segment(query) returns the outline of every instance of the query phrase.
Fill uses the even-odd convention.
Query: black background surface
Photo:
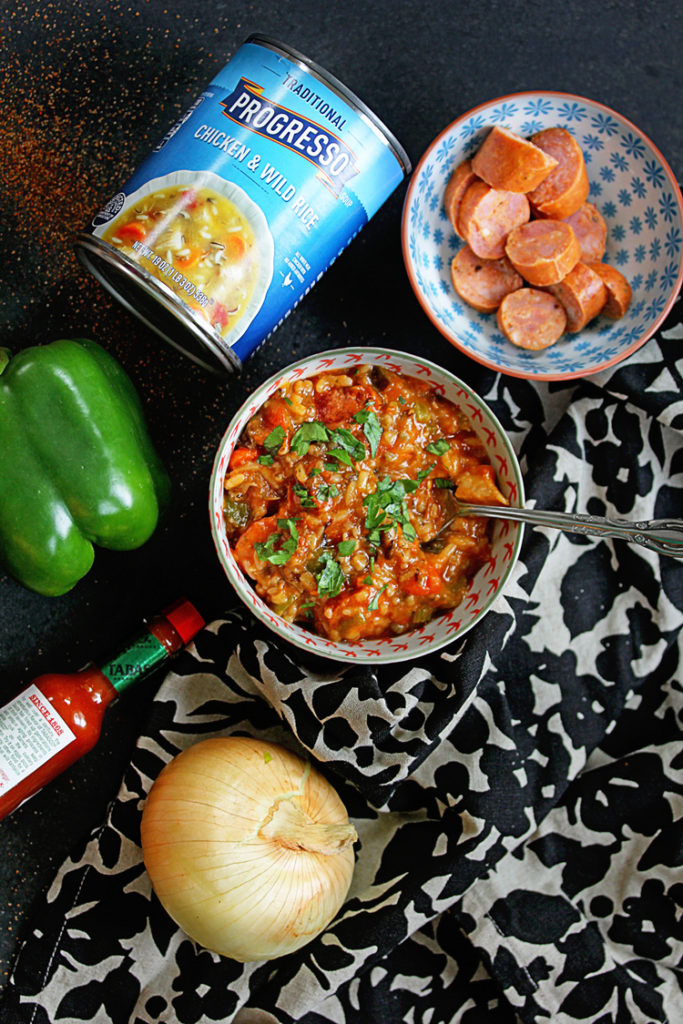
[[[142,549],[124,553],[98,551],[92,572],[66,596],[46,599],[0,574],[0,700],[4,701],[42,671],[70,671],[110,653],[150,615],[181,594],[192,599],[208,621],[219,616],[236,600],[214,555],[207,509],[209,479],[214,452],[231,416],[249,392],[275,370],[308,353],[349,344],[378,344],[424,354],[478,387],[487,372],[454,350],[427,321],[411,290],[402,264],[399,227],[405,185],[398,189],[270,341],[248,363],[240,378],[224,384],[158,340],[112,300],[74,258],[73,241],[81,228],[253,31],[270,35],[299,50],[340,78],[389,126],[416,164],[428,144],[447,124],[475,105],[513,91],[547,89],[576,93],[608,105],[638,125],[666,157],[679,181],[683,173],[683,129],[680,108],[683,5],[666,1],[484,0],[477,2],[347,2],[334,7],[315,3],[231,2],[34,2],[0,7],[0,243],[0,343],[15,350],[61,337],[90,336],[118,357],[142,397],[152,436],[174,483],[173,503],[165,522]],[[0,824],[0,984],[4,983],[36,894],[48,884],[70,849],[100,821],[116,791],[158,676],[110,708],[101,741],[94,751]]]

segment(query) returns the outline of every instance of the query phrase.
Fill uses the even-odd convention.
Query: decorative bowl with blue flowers
[[[570,94],[550,92],[525,92],[506,96],[480,105],[446,127],[431,144],[416,167],[405,197],[402,222],[402,247],[407,274],[418,299],[430,320],[453,345],[481,364],[511,376],[539,380],[562,380],[595,374],[625,360],[651,337],[670,309],[683,283],[683,197],[667,161],[642,131],[624,117],[601,103]],[[551,347],[534,352],[514,346],[499,330],[495,314],[480,313],[463,302],[452,288],[450,266],[454,256],[464,244],[450,225],[443,202],[446,185],[454,167],[473,156],[495,124],[527,138],[544,129],[558,126],[570,131],[582,149],[590,182],[588,201],[596,206],[607,223],[608,233],[604,261],[616,267],[629,281],[634,295],[626,315],[616,321],[600,315],[577,334],[565,334]]]

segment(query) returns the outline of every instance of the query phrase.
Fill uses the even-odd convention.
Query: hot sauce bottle
[[[35,679],[11,701],[0,709],[0,820],[95,746],[99,738],[106,708],[119,694],[173,657],[204,626],[204,620],[189,601],[181,599],[145,623],[145,629],[136,636],[114,657],[98,666],[90,663],[78,672],[67,674],[44,674]]]

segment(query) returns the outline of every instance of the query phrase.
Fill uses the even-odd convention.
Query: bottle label
[[[169,652],[162,642],[149,632],[145,632],[126,648],[123,652],[99,667],[100,672],[109,680],[119,694],[131,684],[155,668],[169,657]]]
[[[32,683],[0,710],[0,795],[4,794],[76,739],[75,735],[38,688]]]

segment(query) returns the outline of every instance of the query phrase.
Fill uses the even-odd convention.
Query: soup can
[[[411,170],[407,153],[374,113],[337,79],[293,49],[263,35],[252,35],[112,198],[102,207],[76,241],[76,251],[81,261],[111,293],[150,328],[206,368],[226,374],[238,372],[246,358],[268,338]]]

